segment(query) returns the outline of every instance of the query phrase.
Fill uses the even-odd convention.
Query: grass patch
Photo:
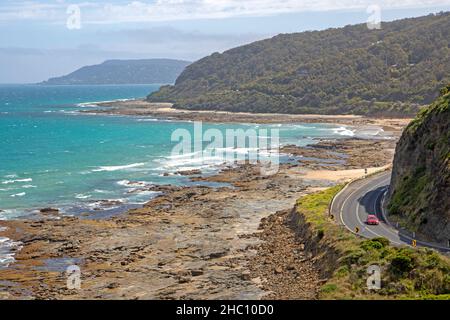
[[[450,299],[450,259],[432,250],[423,248],[395,247],[391,246],[387,238],[361,239],[337,224],[328,213],[329,206],[334,196],[344,187],[340,185],[300,198],[297,202],[297,214],[301,214],[311,229],[313,235],[317,235],[316,241],[322,244],[321,248],[327,247],[337,252],[337,267],[326,283],[321,288],[319,296],[322,299]],[[366,269],[372,265],[378,265],[381,269],[381,290],[368,290],[366,282],[369,276]]]

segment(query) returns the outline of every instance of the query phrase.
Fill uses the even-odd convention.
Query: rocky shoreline
[[[178,109],[173,108],[173,104],[169,103],[153,103],[142,100],[128,100],[126,101],[117,101],[97,103],[94,108],[87,108],[80,111],[81,113],[148,117],[176,121],[198,121],[220,123],[243,123],[272,124],[289,123],[324,123],[348,125],[362,126],[367,125],[376,125],[389,130],[401,130],[411,119],[372,118],[354,115],[328,115],[306,114],[280,114],[258,113],[244,113],[217,111],[198,111]]]
[[[16,255],[16,262],[0,272],[0,298],[7,299],[260,299],[268,298],[283,299],[315,299],[322,281],[313,263],[314,257],[306,255],[302,247],[302,241],[289,226],[287,214],[301,196],[330,186],[358,175],[364,175],[364,168],[382,167],[391,163],[395,144],[403,125],[402,120],[386,120],[382,123],[395,139],[385,140],[370,140],[350,139],[320,142],[310,147],[287,146],[281,151],[303,157],[299,162],[283,164],[275,175],[269,177],[261,176],[258,167],[246,164],[224,169],[216,175],[208,177],[192,176],[193,180],[229,183],[231,188],[155,186],[149,188],[163,193],[142,207],[108,219],[100,220],[62,216],[48,209],[52,216],[31,220],[0,221],[1,235],[21,242],[23,247]],[[65,268],[72,263],[81,267],[82,290],[67,290]],[[360,125],[380,123],[380,119],[373,119]],[[189,176],[199,172],[183,172]]]

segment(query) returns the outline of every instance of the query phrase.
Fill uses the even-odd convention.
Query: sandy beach
[[[281,165],[279,171],[271,176],[260,176],[258,167],[247,164],[223,168],[218,174],[207,177],[192,176],[192,180],[227,183],[229,187],[203,187],[151,186],[149,190],[163,193],[142,207],[108,219],[98,220],[87,215],[80,217],[67,217],[52,211],[33,220],[0,221],[0,226],[5,228],[0,235],[22,242],[23,248],[15,254],[16,262],[0,272],[0,298],[7,299],[256,299],[316,299],[320,285],[324,280],[314,262],[314,257],[307,253],[287,221],[287,215],[300,196],[365,175],[365,168],[369,173],[386,168],[391,164],[397,139],[408,119],[373,119],[354,116],[321,116],[263,115],[176,111],[166,104],[150,105],[141,101],[125,102],[126,107],[109,104],[103,113],[146,116],[184,120],[275,123],[294,122],[324,122],[345,124],[357,127],[372,125],[382,127],[391,139],[345,139],[320,141],[315,145],[304,147],[286,146],[280,151],[298,157],[298,161]],[[66,286],[65,266],[75,263],[81,267],[82,290],[69,290]]]

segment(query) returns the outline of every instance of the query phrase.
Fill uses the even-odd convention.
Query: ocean
[[[106,217],[129,208],[141,205],[155,196],[156,192],[146,191],[146,186],[154,184],[169,184],[188,185],[193,184],[188,177],[174,173],[184,170],[201,169],[204,174],[213,173],[223,161],[213,159],[206,163],[190,157],[171,157],[171,151],[176,143],[171,141],[171,134],[179,128],[193,131],[193,123],[140,117],[82,114],[79,110],[94,109],[95,102],[141,98],[160,87],[156,85],[61,86],[20,85],[0,85],[0,220],[31,216],[46,207],[58,208],[65,214],[75,215],[93,211],[100,217]],[[349,128],[323,124],[256,125],[252,124],[204,124],[203,130],[213,128],[225,132],[226,129],[253,128],[279,129],[281,143],[303,145],[314,143],[314,138],[334,138],[350,136],[354,134]]]

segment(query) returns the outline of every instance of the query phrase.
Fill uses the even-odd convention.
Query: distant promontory
[[[101,64],[83,67],[67,75],[60,77],[51,78],[47,81],[40,83],[46,85],[91,85],[114,84],[145,84],[158,83],[162,84],[175,82],[176,79],[190,62],[181,60],[161,59],[148,59],[144,60],[107,60]]]

